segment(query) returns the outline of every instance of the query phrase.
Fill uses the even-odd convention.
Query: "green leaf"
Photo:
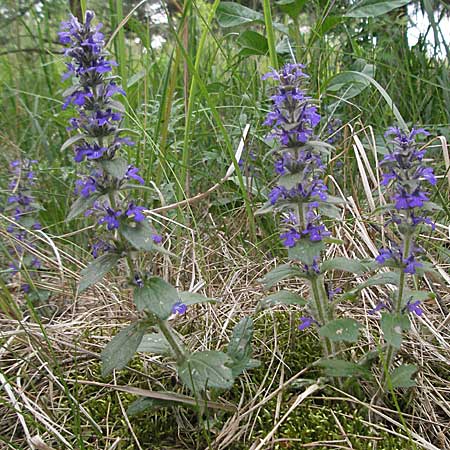
[[[225,389],[230,389],[233,384],[233,375],[230,367],[233,363],[232,359],[223,352],[215,351],[203,351],[190,354],[182,364],[178,368],[178,374],[183,383],[193,392],[201,392],[210,388]]]
[[[336,205],[325,203],[319,203],[319,207],[318,208],[321,214],[327,216],[327,217],[339,220],[342,218],[342,210],[335,206]]]
[[[81,278],[79,285],[79,292],[81,293],[89,287],[95,284],[99,281],[109,272],[116,267],[121,257],[118,253],[107,253],[94,260],[90,263],[80,272]]]
[[[222,1],[219,5],[216,11],[216,17],[218,22],[221,27],[226,28],[248,25],[254,23],[264,24],[264,17],[261,13],[240,4],[233,2]],[[282,24],[274,22],[273,25],[276,29],[283,33],[288,34],[288,29]]]
[[[356,288],[358,290],[371,286],[378,285],[385,285],[389,284],[398,286],[400,275],[396,272],[383,272],[372,277],[367,280]]]
[[[306,275],[297,267],[292,266],[289,264],[284,264],[278,266],[270,271],[262,279],[258,280],[263,284],[265,289],[269,289],[275,285],[279,282],[287,278],[292,278],[297,277],[302,278],[306,278]]]
[[[159,407],[170,406],[174,403],[172,402],[166,402],[159,400],[153,399],[146,397],[140,397],[129,405],[127,409],[127,415],[131,417],[135,416],[140,414],[148,409],[155,409]]]
[[[304,238],[298,241],[297,241],[295,246],[288,249],[288,255],[290,259],[302,261],[301,262],[306,265],[311,266],[316,258],[318,258],[325,246],[322,241],[316,242],[311,242],[308,238]]]
[[[113,177],[119,179],[123,179],[128,169],[129,165],[127,161],[119,157],[111,160],[106,160],[101,162],[101,165],[104,170]]]
[[[78,134],[71,137],[64,142],[60,150],[62,151],[66,149],[77,142],[85,139],[85,135],[83,134]]]
[[[356,320],[348,318],[341,319],[337,319],[329,322],[323,326],[319,330],[319,335],[328,338],[332,341],[338,342],[342,341],[351,342],[357,342],[359,338],[359,330],[361,326]]]
[[[331,270],[338,270],[358,274],[362,274],[367,270],[365,265],[358,260],[341,257],[335,257],[335,258],[325,261],[321,264],[321,273]]]
[[[153,251],[174,256],[171,252],[169,252],[162,247],[154,243],[152,237],[155,233],[155,231],[147,221],[142,221],[144,222],[129,224],[125,223],[121,223],[119,231],[128,242],[135,248],[139,250]]]
[[[114,369],[123,369],[133,357],[144,335],[147,324],[144,322],[135,322],[123,329],[116,335],[111,340],[106,346],[101,354],[102,366],[102,376],[107,376]]]
[[[293,188],[299,184],[302,180],[302,175],[299,173],[292,173],[294,174],[289,174],[281,176],[278,181],[279,185],[284,187],[289,190]]]
[[[79,215],[85,212],[93,206],[94,202],[100,198],[101,194],[95,193],[86,198],[80,195],[72,204],[66,220],[70,221]]]
[[[140,344],[136,352],[153,353],[158,354],[175,356],[172,348],[162,332],[157,332],[144,335]],[[174,333],[174,338],[181,348],[183,345],[182,341]]]
[[[400,7],[404,6],[411,2],[411,0],[391,0],[387,1],[383,0],[363,0],[354,7],[347,13],[346,12],[345,17],[356,18],[360,18],[375,17],[380,16]]]
[[[225,28],[234,27],[246,24],[250,24],[257,21],[264,21],[264,16],[260,13],[237,3],[224,1],[226,2],[221,2],[216,11],[216,17],[218,22],[221,27]]]
[[[201,294],[184,291],[186,292],[181,292],[177,295],[179,295],[179,300],[184,304],[188,306],[196,304],[205,303],[214,303],[218,301],[217,299],[207,297]]]
[[[384,312],[381,316],[381,320],[380,324],[382,329],[385,341],[389,344],[398,349],[400,348],[402,341],[402,334],[404,330],[409,330],[411,325],[408,315],[400,313],[392,313]]]
[[[235,326],[226,352],[233,362],[231,366],[233,377],[237,377],[246,369],[251,358],[252,350],[251,343],[253,336],[253,320],[249,317],[244,317]]]
[[[177,303],[179,298],[177,290],[164,280],[158,277],[152,277],[144,281],[144,287],[135,287],[134,292],[134,301],[138,310],[140,311],[145,310],[154,314],[158,317],[163,320],[167,319],[172,314],[172,306]]]
[[[373,78],[375,75],[375,66],[372,64],[365,64],[361,71],[345,71],[337,74],[330,79],[327,84],[326,90],[333,92],[342,91],[341,98],[347,100],[351,99],[359,94],[371,84],[369,79],[367,77]]]
[[[403,305],[401,306],[405,306],[408,302],[409,301],[416,301],[418,300],[422,302],[431,299],[435,299],[436,295],[432,292],[428,291],[412,290],[405,290],[403,294]]]
[[[395,368],[391,375],[391,382],[393,388],[407,388],[415,386],[416,384],[415,380],[412,379],[412,375],[417,371],[417,367],[413,365],[402,365]]]
[[[257,32],[250,30],[246,30],[240,34],[237,40],[238,45],[243,49],[239,52],[241,56],[262,55],[266,55],[268,52],[268,45],[267,40],[264,36]]]
[[[372,375],[370,371],[366,368],[359,365],[355,363],[343,360],[335,359],[331,359],[327,360],[320,360],[317,365],[325,369],[325,375],[332,377],[354,377],[366,379],[371,379]]]
[[[282,12],[289,15],[292,19],[296,19],[302,10],[306,3],[306,0],[278,0],[276,3],[280,8]]]
[[[270,295],[263,299],[260,303],[260,308],[267,308],[272,306],[281,304],[288,305],[296,305],[303,306],[308,302],[299,295],[293,292],[282,290]]]

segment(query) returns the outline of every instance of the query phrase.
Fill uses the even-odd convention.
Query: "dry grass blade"
[[[137,388],[130,386],[124,386],[81,380],[71,380],[71,381],[94,386],[104,387],[123,392],[135,395],[173,403],[185,404],[191,406],[197,406],[197,402],[195,398],[179,394],[168,392],[163,392],[153,391]],[[236,407],[233,405],[229,405],[222,403],[207,401],[205,404],[208,408],[221,410],[231,412],[236,412]]]

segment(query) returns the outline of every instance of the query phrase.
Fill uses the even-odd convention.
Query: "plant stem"
[[[129,270],[129,276],[132,277],[134,272],[134,265],[129,252],[126,252],[126,259]],[[116,210],[117,205],[115,199],[114,194],[115,193],[111,192],[108,194],[111,206],[112,209]],[[123,246],[125,247],[125,241],[122,235],[121,236],[119,232],[119,239]]]
[[[177,342],[175,337],[171,328],[166,321],[161,319],[157,318],[157,322],[158,326],[166,339],[173,350],[176,356],[177,364],[180,364],[184,362],[186,358],[186,355],[184,351]]]
[[[321,287],[321,283],[323,286],[323,278],[317,275],[315,275],[310,277],[312,291],[312,295],[315,305],[318,319],[321,325],[323,325],[329,321],[327,303],[326,305],[327,298],[324,299],[323,293],[325,290],[324,286]],[[323,346],[326,358],[334,354],[334,347],[332,343],[329,338],[323,336]]]
[[[275,35],[274,33],[272,17],[270,4],[270,0],[263,0],[263,7],[265,23],[266,28],[269,51],[270,61],[272,66],[276,71],[278,68],[278,62],[276,50],[275,45]]]
[[[406,285],[406,275],[403,268],[400,269],[400,276],[397,296],[394,307],[394,311],[396,314],[401,313],[403,300],[403,296]],[[387,376],[388,375],[395,356],[395,348],[389,343],[386,353],[385,368],[385,375],[383,385],[385,385]],[[404,234],[403,260],[406,260],[409,256],[409,254],[412,242],[412,235],[409,231]]]

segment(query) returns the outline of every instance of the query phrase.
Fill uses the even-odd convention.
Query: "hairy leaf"
[[[266,308],[272,306],[281,304],[288,305],[296,305],[303,306],[308,302],[304,298],[297,294],[289,291],[282,290],[270,295],[263,299],[260,303],[260,308]]]
[[[178,368],[178,374],[183,383],[193,392],[201,392],[210,388],[225,389],[230,389],[233,384],[233,376],[231,368],[233,362],[231,358],[223,352],[215,351],[203,351],[190,354],[182,364]]]
[[[129,165],[127,161],[119,157],[114,159],[102,161],[101,164],[102,168],[109,174],[115,178],[119,179],[123,179],[126,174]]]
[[[214,303],[218,301],[217,299],[207,297],[201,294],[185,291],[186,292],[182,292],[178,293],[180,302],[188,306],[196,304],[205,303]]]
[[[251,358],[252,350],[251,343],[253,336],[253,320],[249,317],[244,317],[235,326],[228,346],[227,353],[233,362],[231,366],[233,377],[237,377],[246,369]]]
[[[293,266],[289,264],[282,264],[273,269],[269,272],[261,279],[259,281],[263,284],[265,289],[269,289],[275,285],[279,282],[287,278],[292,278],[297,277],[302,278],[306,278],[306,275],[297,267]]]
[[[357,274],[361,274],[366,271],[366,267],[363,263],[358,260],[341,257],[336,257],[329,260],[324,261],[321,265],[321,272],[323,273],[329,270],[339,270],[343,271]]]
[[[317,365],[325,369],[326,375],[332,377],[354,377],[368,379],[372,378],[372,374],[368,369],[357,364],[352,362],[343,360],[335,359],[331,359],[327,360],[322,360],[317,363]]]
[[[380,16],[400,7],[404,6],[411,2],[411,0],[388,0],[390,1],[382,0],[363,0],[352,8],[349,12],[345,14],[345,17],[356,18],[360,18],[375,17]]]
[[[123,369],[133,357],[144,335],[147,324],[144,322],[135,322],[123,329],[116,335],[111,340],[106,346],[101,354],[102,364],[102,375],[105,376],[112,372],[113,369]]]
[[[167,319],[172,313],[172,306],[180,300],[176,289],[164,280],[158,277],[152,277],[146,280],[143,287],[135,287],[134,292],[134,301],[138,310],[140,311],[145,310],[154,314],[163,320]]]
[[[342,341],[353,342],[357,342],[359,337],[359,330],[361,326],[356,320],[348,318],[344,318],[342,319],[337,319],[329,322],[320,328],[319,331],[320,336],[328,338],[333,341],[339,342]]]
[[[418,371],[416,365],[402,365],[395,368],[392,373],[391,376],[392,388],[407,388],[415,386],[416,384],[415,380],[412,379],[413,374]]]
[[[145,334],[137,350],[138,352],[151,353],[175,356],[172,348],[162,332],[155,332],[153,333]],[[177,335],[173,334],[174,338],[181,348],[183,345],[181,340]]]
[[[380,324],[383,332],[384,338],[387,343],[398,349],[401,345],[402,341],[402,334],[404,330],[409,330],[411,325],[408,315],[400,313],[392,313],[384,312],[381,316],[381,320]]]
[[[117,266],[117,264],[121,257],[118,253],[106,253],[91,262],[80,272],[81,278],[79,286],[79,292],[82,292],[99,281],[109,272]]]

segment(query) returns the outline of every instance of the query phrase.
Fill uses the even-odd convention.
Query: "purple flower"
[[[155,244],[161,244],[163,239],[161,238],[163,237],[157,234],[152,234],[152,239]]]
[[[286,198],[287,194],[287,190],[285,187],[281,186],[275,186],[277,187],[273,188],[269,194],[269,200],[272,205],[273,205],[279,201],[279,199],[283,199]]]
[[[103,215],[97,220],[100,225],[104,224],[106,225],[108,230],[111,231],[111,230],[119,228],[120,224],[120,223],[119,219],[122,214],[122,211],[118,210],[118,211],[113,210],[110,206],[106,205],[103,205]]]
[[[288,231],[284,233],[281,234],[280,237],[283,241],[283,245],[288,248],[291,248],[295,246],[297,241],[301,238],[301,234],[300,234],[293,228]]]
[[[269,138],[278,140],[283,145],[288,146],[293,146],[298,143],[303,144],[309,140],[313,133],[313,129],[317,126],[320,121],[320,117],[317,111],[317,106],[310,104],[310,99],[304,92],[303,87],[308,76],[303,71],[304,66],[300,64],[287,64],[279,71],[273,70],[263,77],[263,81],[271,78],[279,82],[275,93],[271,97],[273,105],[272,110],[267,116],[264,125],[271,126],[272,128]]]
[[[302,331],[314,324],[317,324],[317,321],[311,317],[305,317],[305,316],[300,318],[301,323],[300,324],[298,327],[298,329]]]
[[[141,184],[144,184],[144,180],[140,175],[139,177],[138,173],[140,169],[131,165],[129,165],[126,173],[125,176],[126,179],[133,179],[137,181]]]
[[[141,206],[137,206],[132,202],[131,202],[128,207],[128,208],[125,213],[127,217],[131,218],[136,222],[141,222],[145,220],[145,216],[143,213],[144,210],[145,212],[145,208]]]
[[[406,305],[406,308],[409,312],[414,313],[418,316],[422,316],[423,312],[422,308],[420,306],[421,302],[419,300],[415,301],[409,300]]]
[[[320,268],[317,257],[315,257],[314,259],[313,257],[313,262],[311,265],[303,264],[305,272],[315,274],[320,274]]]
[[[101,147],[96,143],[91,145],[87,144],[84,144],[75,148],[75,155],[74,160],[79,163],[83,161],[85,157],[90,160],[96,160],[100,159],[104,156],[107,151],[107,147]]]
[[[108,252],[112,250],[113,248],[109,243],[101,239],[98,239],[97,241],[92,244],[91,249],[92,256],[96,258],[101,255],[100,254]]]
[[[145,285],[142,279],[139,275],[140,274],[135,274],[134,279],[135,284],[140,288],[143,288]]]
[[[90,195],[96,191],[96,180],[92,177],[88,177],[87,179],[83,180],[77,180],[76,183],[75,194],[81,194],[84,198],[88,198]]]
[[[110,97],[117,93],[119,93],[125,96],[126,94],[124,90],[113,82],[108,82],[110,83],[106,86],[105,97]]]
[[[181,302],[176,302],[172,307],[172,314],[181,314],[179,315],[185,314],[185,313],[187,309],[187,305]]]
[[[382,309],[387,308],[387,307],[386,303],[382,302],[379,302],[375,307],[375,308],[368,310],[368,314],[370,315],[374,315],[374,314]]]
[[[418,248],[413,246],[410,250],[408,258],[403,256],[403,249],[398,246],[394,246],[389,249],[383,248],[379,250],[379,255],[375,259],[379,265],[383,265],[392,260],[393,266],[401,267],[405,273],[414,274],[416,273],[416,269],[421,267],[424,265],[416,260],[416,254],[421,250]]]

